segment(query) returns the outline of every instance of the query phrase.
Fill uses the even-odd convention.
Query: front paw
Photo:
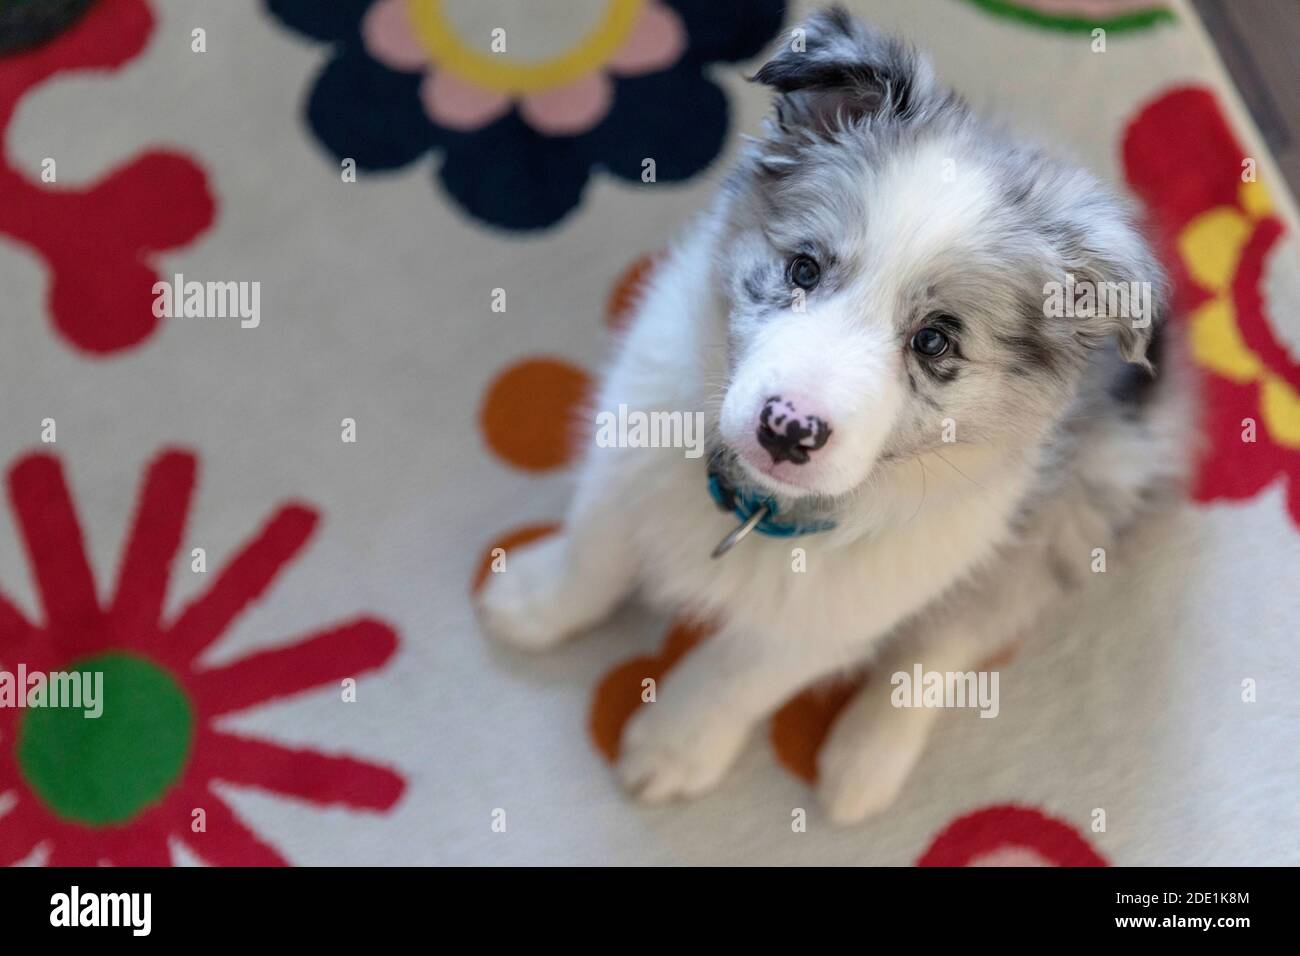
[[[923,750],[925,741],[889,725],[894,722],[884,720],[872,725],[853,724],[835,727],[818,756],[817,790],[820,801],[833,823],[842,825],[856,823],[885,810],[893,804]]]
[[[557,533],[530,545],[513,549],[507,554],[504,569],[490,574],[477,600],[478,615],[488,633],[504,642],[523,649],[542,650],[555,646],[580,626],[581,622],[575,612],[576,601],[567,599],[568,566],[565,537]]]
[[[642,705],[642,710],[633,717],[624,730],[616,771],[625,788],[645,802],[661,802],[677,797],[693,796],[707,791],[717,784],[737,757],[748,735],[749,723],[715,710],[704,713],[695,712],[697,708],[685,708],[661,701]]]

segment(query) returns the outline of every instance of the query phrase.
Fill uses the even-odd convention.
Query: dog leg
[[[688,654],[665,681],[654,703],[644,704],[624,730],[617,772],[625,786],[644,800],[654,802],[702,793],[716,785],[736,758],[755,724],[804,686],[863,657],[867,645],[795,640],[787,636],[741,634],[725,629]]]
[[[559,532],[507,553],[505,570],[490,576],[478,599],[479,615],[489,633],[512,645],[529,650],[547,650],[568,637],[600,622],[629,594],[635,585],[636,561],[630,545],[630,511],[618,494],[614,462],[602,457],[587,462],[565,523]]]
[[[1083,522],[1061,521],[1050,535],[1035,536],[1038,545],[1021,547],[962,586],[934,608],[905,625],[873,665],[871,679],[838,717],[818,759],[818,791],[829,816],[837,823],[854,823],[891,806],[920,755],[941,709],[932,707],[896,707],[891,703],[893,673],[911,673],[918,662],[924,672],[967,672],[981,667],[1029,634],[1046,610],[1083,582],[1092,543],[1108,537],[1101,521],[1089,521],[1085,511]]]
[[[891,675],[900,671],[912,674],[914,664],[919,662],[925,671],[967,671],[982,663],[975,642],[954,633],[920,647],[910,640],[884,654],[874,664],[867,684],[838,716],[830,734],[818,755],[818,795],[831,820],[840,824],[855,823],[890,806],[921,755],[940,708],[895,708],[891,702]]]

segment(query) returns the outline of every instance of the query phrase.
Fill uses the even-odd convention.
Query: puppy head
[[[1126,360],[1143,363],[1152,328],[1162,311],[1164,277],[1120,202],[1088,174],[998,136],[974,118],[960,98],[941,86],[926,58],[833,9],[804,22],[754,78],[776,90],[775,115],[730,181],[717,272],[728,310],[728,382],[720,413],[719,433],[745,479],[771,492],[791,497],[843,495],[863,484],[880,464],[910,458],[950,441],[1021,444],[1041,439],[1069,406],[1090,348],[1116,348]],[[1075,308],[1074,296],[1091,284],[1102,291],[1123,283],[1123,314]],[[1145,283],[1149,298],[1128,299],[1129,283]]]

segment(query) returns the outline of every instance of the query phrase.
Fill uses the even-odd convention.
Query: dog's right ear
[[[937,82],[929,60],[902,41],[865,26],[838,6],[815,13],[784,37],[771,59],[752,78],[776,90],[776,124],[783,133],[801,129],[823,133],[871,115],[906,120],[917,117],[935,96]]]

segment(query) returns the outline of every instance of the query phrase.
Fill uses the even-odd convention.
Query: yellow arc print
[[[520,94],[563,86],[596,69],[609,60],[631,33],[644,0],[609,0],[599,23],[572,47],[557,56],[533,62],[510,62],[505,55],[483,52],[468,45],[459,37],[444,13],[442,0],[407,0],[409,17],[419,38],[430,52],[435,64],[482,88],[505,94]]]
[[[1258,384],[1260,408],[1267,433],[1280,445],[1289,449],[1300,449],[1300,394],[1280,375],[1268,368],[1247,344],[1240,331],[1231,291],[1244,249],[1259,219],[1271,213],[1271,205],[1262,186],[1249,182],[1240,188],[1239,207],[1221,206],[1203,212],[1185,226],[1178,240],[1178,249],[1192,279],[1212,294],[1192,315],[1190,328],[1192,355],[1199,364],[1236,384]]]

